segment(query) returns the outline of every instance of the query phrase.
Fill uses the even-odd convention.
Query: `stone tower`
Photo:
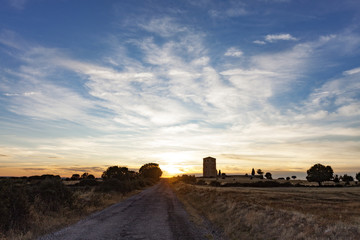
[[[217,176],[216,163],[216,158],[210,157],[205,157],[207,158],[203,158],[203,177],[215,177]]]

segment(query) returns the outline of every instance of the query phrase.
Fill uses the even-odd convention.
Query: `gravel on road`
[[[46,240],[95,239],[122,239],[126,240],[135,239],[173,240],[207,239],[211,234],[211,229],[197,226],[189,220],[189,216],[171,189],[168,182],[162,179],[159,183],[133,196],[122,202],[113,205],[84,219],[73,225],[56,232],[41,237],[40,240]]]

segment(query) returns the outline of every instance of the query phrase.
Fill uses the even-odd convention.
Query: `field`
[[[193,216],[196,221],[201,222],[204,217],[213,223],[231,239],[359,239],[360,233],[360,187],[323,188],[313,187],[281,187],[275,188],[225,187],[198,186],[177,182],[172,185],[179,198]]]

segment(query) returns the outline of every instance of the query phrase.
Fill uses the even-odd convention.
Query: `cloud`
[[[85,167],[73,167],[59,168],[56,169],[67,172],[90,172],[88,173],[97,172],[101,172],[105,171],[106,167],[87,167],[83,166]]]
[[[231,18],[245,16],[249,14],[249,13],[248,9],[247,11],[244,4],[240,2],[235,2],[231,4],[232,6],[228,8],[223,8],[220,6],[219,6],[216,8],[209,10],[208,13],[212,18]]]
[[[360,67],[356,68],[349,70],[343,72],[344,75],[351,75],[360,73]]]
[[[256,40],[252,42],[256,44],[263,45],[267,43],[264,41],[259,40]]]
[[[273,43],[273,42],[282,41],[294,41],[298,40],[298,39],[289,34],[269,34],[264,37],[264,40],[256,40],[252,42],[259,45],[264,45],[268,42]],[[326,41],[327,38],[322,37],[321,40],[322,41]]]
[[[247,12],[244,8],[233,8],[226,10],[225,13],[228,17],[234,17],[243,16],[248,14],[248,10]]]
[[[47,171],[50,169],[46,168],[22,168],[22,170],[28,171],[32,171],[30,172],[35,171]]]
[[[165,17],[163,18],[156,18],[152,19],[147,23],[142,23],[138,25],[142,27],[142,28],[149,32],[156,33],[162,36],[163,37],[169,37],[174,35],[175,34],[187,31],[187,28],[183,26],[176,24],[174,19],[170,17]]]
[[[20,10],[24,9],[25,5],[27,2],[27,0],[8,0],[9,4],[13,7],[19,10]]]
[[[239,57],[243,55],[243,52],[240,50],[234,47],[229,48],[227,51],[226,51],[224,55],[226,56]]]
[[[155,26],[156,21],[162,22],[157,18],[148,25],[139,24],[138,28],[158,35],[152,38],[147,35],[124,44],[116,42],[111,48],[115,51],[103,57],[104,61],[83,61],[65,54],[59,50],[36,46],[19,50],[21,66],[15,71],[4,71],[4,78],[10,79],[1,83],[2,97],[7,100],[6,108],[14,113],[45,121],[60,122],[64,119],[77,124],[87,134],[79,136],[43,138],[33,143],[31,138],[21,140],[32,145],[32,149],[21,149],[6,152],[17,152],[25,161],[41,157],[45,164],[53,164],[57,159],[49,159],[49,155],[59,157],[70,167],[73,158],[83,167],[90,162],[92,166],[118,164],[119,159],[136,166],[144,163],[144,159],[166,165],[179,162],[179,168],[200,169],[199,162],[205,154],[217,155],[227,166],[241,164],[248,167],[255,164],[272,164],[265,159],[277,159],[286,167],[298,167],[315,159],[337,158],[352,162],[358,155],[355,138],[360,135],[358,128],[353,126],[359,113],[357,68],[345,71],[341,78],[327,80],[305,96],[302,102],[294,102],[283,108],[275,104],[273,100],[293,93],[293,89],[309,76],[310,66],[314,64],[314,54],[327,50],[337,42],[337,35],[326,40],[320,37],[317,41],[297,43],[291,48],[243,56],[240,50],[234,47],[227,49],[225,56],[242,56],[240,63],[231,58],[224,58],[222,64],[214,64],[214,59],[206,43],[206,35],[181,25],[170,18],[165,18],[166,26]],[[126,49],[136,49],[138,55],[135,60]],[[63,171],[90,170],[80,167],[71,167]],[[69,82],[76,83],[77,88],[69,88]],[[354,42],[353,38],[341,38]],[[85,128],[97,129],[92,132]],[[172,30],[177,27],[182,31]]]
[[[281,40],[290,41],[288,40],[294,41],[298,39],[294,37],[289,34],[276,34],[274,35],[267,35],[265,36],[265,40],[269,42],[273,42]]]

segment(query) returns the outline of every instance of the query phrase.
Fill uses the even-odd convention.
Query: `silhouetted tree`
[[[87,177],[87,179],[95,179],[95,176],[91,174],[90,173]]]
[[[251,174],[253,177],[255,175],[255,171],[253,167]]]
[[[218,175],[219,176],[221,176],[221,170],[219,170]]]
[[[260,175],[263,175],[263,171],[261,169],[257,169],[257,173]]]
[[[331,167],[332,166],[325,166],[319,163],[320,164],[316,164],[313,166],[308,170],[307,171],[308,176],[306,177],[309,182],[316,182],[321,186],[323,181],[329,181],[333,179],[333,171]]]
[[[359,171],[356,175],[356,178],[359,182],[360,180],[360,173]]]
[[[86,179],[89,175],[90,174],[86,172],[82,174],[81,177],[82,179]]]
[[[132,171],[129,171],[127,167],[110,166],[107,170],[103,172],[102,177],[102,178],[106,180],[109,179],[128,180],[132,179]]]
[[[290,179],[290,177],[286,177],[286,180],[289,181]]]
[[[346,185],[349,185],[350,183],[350,182],[354,181],[353,177],[346,174],[345,173],[343,177],[342,175],[342,181],[346,182]]]
[[[142,177],[147,178],[149,178],[157,180],[161,177],[162,173],[162,171],[159,166],[159,164],[155,163],[146,163],[148,164],[144,164],[139,170],[139,173]]]
[[[73,174],[71,178],[71,180],[79,180],[80,179],[80,175],[78,174]]]
[[[272,174],[269,172],[268,171],[265,175],[266,179],[272,179]]]
[[[338,175],[335,175],[334,179],[333,180],[335,183],[339,183],[340,181]]]
[[[296,176],[295,176],[290,177],[294,180],[298,177]]]

